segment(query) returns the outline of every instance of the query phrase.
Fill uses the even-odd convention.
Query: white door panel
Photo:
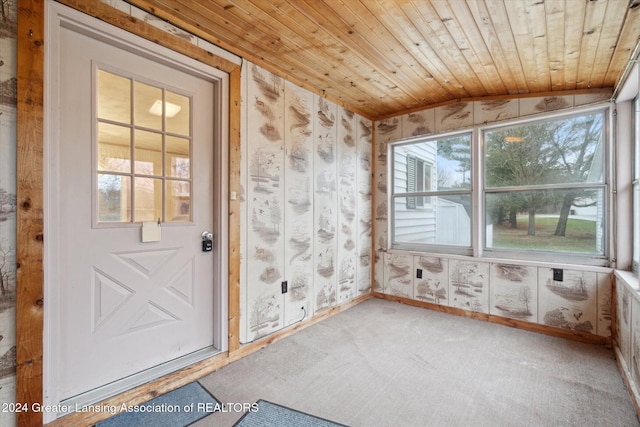
[[[63,26],[60,31],[59,130],[56,194],[53,201],[59,211],[58,274],[54,281],[59,297],[59,326],[57,386],[61,401],[171,360],[213,345],[214,323],[213,309],[215,252],[202,252],[201,232],[214,229],[213,174],[213,140],[214,83],[176,68],[122,49]],[[191,190],[190,207],[193,222],[162,223],[160,242],[141,243],[141,223],[122,224],[102,223],[96,219],[96,119],[93,114],[96,94],[92,82],[100,68],[119,74],[153,83],[192,97]]]

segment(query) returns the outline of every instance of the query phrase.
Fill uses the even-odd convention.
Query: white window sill
[[[637,292],[640,291],[640,281],[637,274],[630,271],[615,270],[615,274],[616,278],[626,285],[629,289]]]

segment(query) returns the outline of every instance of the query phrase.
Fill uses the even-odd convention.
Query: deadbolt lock
[[[212,251],[213,247],[213,233],[207,231],[203,231],[201,235],[202,239],[202,251],[204,252],[208,252]]]

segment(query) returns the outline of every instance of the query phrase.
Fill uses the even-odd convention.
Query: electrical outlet
[[[288,292],[288,285],[287,281],[283,281],[282,283],[281,281],[281,293],[284,294]]]
[[[555,281],[562,282],[563,280],[563,269],[558,269],[554,268],[553,271],[553,280]]]
[[[416,274],[416,278],[421,279],[422,277],[423,272],[422,269],[417,269]]]

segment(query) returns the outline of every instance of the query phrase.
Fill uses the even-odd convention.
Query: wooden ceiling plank
[[[487,95],[505,94],[506,88],[491,56],[487,49],[486,45],[479,30],[478,25],[470,11],[466,3],[456,3],[455,5],[447,1],[448,2],[433,2],[434,7],[444,23],[453,39],[471,67],[476,73],[486,91]]]
[[[404,92],[413,98],[412,87],[416,84],[401,74],[398,74],[396,64],[376,48],[357,31],[353,31],[353,26],[343,20],[343,16],[337,13],[330,7],[326,3],[313,0],[310,3],[305,0],[298,0],[292,3],[296,8],[319,26],[335,37],[338,42],[345,45],[351,51],[358,53],[361,59],[368,63],[377,75],[389,75],[395,86],[387,89],[388,93],[392,93],[397,90]]]
[[[453,98],[460,98],[468,95],[462,85],[430,46],[413,21],[409,18],[401,8],[396,5],[395,0],[366,1],[367,7],[389,28],[397,28],[396,38],[402,41],[406,48],[424,68],[427,74],[422,78],[432,80],[440,102]]]
[[[607,81],[615,81],[614,87],[617,87],[633,51],[640,40],[640,6],[627,11],[623,26],[621,31],[607,71],[606,78]]]
[[[368,64],[364,61],[360,61],[356,58],[351,61],[344,58],[354,58],[353,53],[345,46],[336,43],[334,39],[329,37],[320,31],[309,31],[309,24],[306,28],[299,24],[305,17],[287,3],[277,3],[267,2],[263,5],[260,1],[261,9],[271,17],[269,18],[283,23],[288,27],[295,30],[297,37],[307,38],[315,48],[315,52],[306,52],[316,58],[321,57],[326,54],[327,49],[334,52],[334,61],[332,64],[333,74],[341,73],[344,86],[349,89],[357,87],[361,87],[363,91],[367,92],[368,84],[356,84],[362,77],[363,73],[367,73]],[[386,90],[395,84],[390,81],[388,83],[380,82],[380,87],[377,91],[378,97],[381,90]],[[351,74],[345,74],[342,69],[352,69]],[[375,98],[375,94],[370,95]]]
[[[132,0],[136,5],[144,9],[149,10],[162,18],[167,19],[195,34],[251,61],[267,68],[301,86],[319,93],[321,88],[326,85],[325,81],[317,76],[317,70],[295,58],[292,64],[286,64],[291,68],[301,71],[294,75],[282,66],[276,68],[269,62],[264,60],[264,48],[257,44],[267,38],[249,24],[229,14],[223,17],[214,12],[224,13],[224,8],[209,2],[206,7],[198,2],[174,2],[170,0]],[[361,91],[357,99],[364,101],[355,105],[350,101],[352,109],[369,117],[379,113],[370,109],[379,104],[379,91],[375,96],[367,95]],[[246,33],[247,37],[241,40],[232,34]],[[227,28],[221,26],[215,22],[223,22]],[[342,95],[344,90],[340,89],[335,92]],[[286,63],[284,59],[280,57],[280,64]],[[338,98],[331,97],[337,101],[344,102]],[[403,104],[391,102],[399,107]]]
[[[323,56],[325,68],[322,74],[325,81],[316,86],[316,90],[321,90],[334,96],[355,99],[360,105],[365,98],[376,104],[380,104],[379,97],[381,93],[389,93],[389,87],[393,86],[393,82],[387,82],[381,79],[370,84],[363,84],[358,80],[363,73],[361,68],[366,67],[366,64],[358,64],[354,67],[344,63],[343,52],[347,52],[346,48],[341,47],[332,42],[330,46],[318,41],[313,41],[314,47],[307,49],[303,52],[296,52],[291,59],[306,63],[304,67],[292,67],[288,74],[308,74],[307,68],[314,66],[314,61]],[[389,97],[387,108],[403,108],[405,95],[397,94]],[[263,13],[277,14],[276,10],[264,9]],[[330,86],[326,83],[334,81],[340,84]],[[333,52],[331,56],[325,57],[331,52]],[[318,72],[317,66],[314,72]],[[299,37],[304,37],[307,33]]]
[[[518,55],[522,64],[528,88],[532,92],[541,92],[546,90],[550,90],[550,79],[540,74],[536,57],[540,52],[540,41],[536,42],[535,37],[537,36],[544,37],[544,33],[540,35],[539,24],[534,28],[532,23],[533,19],[529,17],[532,12],[536,14],[537,10],[532,11],[529,2],[515,1],[506,0],[504,2],[511,28],[517,48]]]
[[[530,88],[524,70],[524,65],[521,60],[518,50],[505,5],[505,0],[485,0],[485,5],[494,28],[496,38],[508,63],[511,74],[518,88],[518,93],[523,94],[530,93]]]
[[[398,72],[404,74],[413,82],[414,96],[421,103],[427,102],[432,103],[437,101],[438,97],[432,94],[437,91],[443,91],[442,87],[431,78],[427,78],[430,74],[421,62],[417,60],[400,40],[395,36],[400,33],[399,28],[389,25],[390,21],[386,18],[388,14],[374,1],[363,1],[343,2],[345,8],[349,10],[352,19],[360,21],[366,28],[368,34],[377,46],[383,47],[396,62]]]
[[[369,86],[355,83],[362,74],[362,68],[369,66],[363,61],[355,60],[355,69],[352,63],[344,60],[344,56],[349,57],[354,56],[354,51],[337,43],[333,38],[326,38],[319,43],[317,48],[309,48],[299,52],[295,51],[289,61],[296,61],[300,64],[306,62],[310,66],[315,66],[315,74],[320,70],[317,66],[318,58],[325,58],[320,62],[324,67],[322,77],[332,77],[325,80],[342,82],[342,86],[334,87],[320,85],[315,88],[326,93],[331,93],[339,97],[349,93],[351,99],[360,99],[362,92],[367,93]],[[380,79],[370,79],[371,87],[376,93],[369,92],[369,98],[379,104],[379,98],[386,94],[387,108],[403,108],[406,104],[406,94],[402,94],[399,89],[394,93],[396,86],[394,82],[386,80],[383,74],[378,74]],[[256,25],[279,26],[279,22],[272,16],[279,16],[272,2],[255,1],[242,3],[242,9],[256,17]],[[308,28],[316,28],[307,24],[306,31],[303,26],[300,34],[291,37],[308,38],[312,33]],[[304,68],[294,67],[288,71],[302,72],[306,75],[308,66]],[[300,14],[295,21],[306,23],[308,18]],[[315,31],[314,37],[322,37],[323,31]],[[278,28],[273,30],[277,33],[280,31],[287,32],[287,28]],[[237,14],[239,9],[235,7],[228,10]],[[327,51],[334,52],[333,56],[327,56]],[[339,79],[334,78],[340,75]]]
[[[430,70],[432,75],[437,79],[438,83],[450,93],[454,94],[455,98],[460,99],[470,96],[468,90],[463,83],[461,79],[450,66],[450,62],[442,56],[439,45],[434,47],[431,41],[435,36],[413,3],[409,2],[397,5],[401,12],[397,12],[397,17],[404,20],[408,23],[407,28],[411,29],[413,38],[420,41],[420,50],[433,66]],[[428,20],[438,19],[434,11],[433,15],[425,17]],[[378,0],[387,3],[394,3],[398,0]],[[393,5],[389,5],[390,9],[393,10]]]
[[[565,9],[566,3],[562,1],[545,2],[546,27],[548,50],[549,69],[551,82],[551,90],[565,90],[565,85],[564,61],[565,57]]]
[[[389,10],[378,1],[362,0],[356,0],[357,7],[354,12],[356,16],[365,15],[368,17],[367,22],[370,28],[377,27],[382,27],[389,34],[389,38],[393,40],[394,45],[393,49],[411,69],[417,79],[423,82],[422,90],[426,91],[421,94],[423,100],[430,99],[430,102],[440,102],[448,96],[446,90],[434,77],[431,71],[432,65],[426,56],[422,54],[414,39],[411,38],[405,30],[404,25],[400,24],[394,17],[394,12],[399,9],[394,6]]]
[[[497,36],[496,31],[485,4],[482,0],[473,2],[467,2],[467,8],[473,19],[476,24],[477,30],[481,39],[505,89],[507,94],[516,94],[520,92],[517,81],[514,78]]]
[[[240,16],[239,7],[225,8],[212,2],[205,4],[198,2],[192,2],[163,0],[181,4],[183,8],[188,8],[194,13],[189,16],[201,16],[207,20],[209,26],[220,29],[220,22],[224,21],[227,25],[232,25],[247,35],[239,39],[226,39],[225,44],[241,45],[251,50],[251,52],[242,51],[245,57],[253,52],[265,51],[265,46],[269,47],[268,51],[279,57],[282,64],[291,61],[299,66],[304,64],[304,61],[297,61],[300,57],[311,56],[309,52],[314,50],[310,43],[304,44],[298,42],[307,40],[295,34],[291,35],[286,33],[292,33],[284,27],[275,30],[272,25],[249,12],[245,12],[245,16]],[[250,3],[243,3],[243,7],[251,7]],[[338,68],[338,63],[330,63],[334,68]],[[252,12],[264,13],[260,10],[252,9]],[[312,71],[314,67],[307,67],[307,71]]]
[[[580,89],[585,88],[591,88],[592,84],[591,80],[591,76],[595,63],[596,53],[605,15],[607,4],[604,2],[595,2],[591,1],[586,4],[586,10],[581,42],[580,55],[580,59],[576,84],[576,88]]]
[[[421,23],[415,26],[422,32],[426,40],[431,46],[440,58],[460,81],[463,78],[462,85],[465,91],[471,96],[483,96],[487,94],[480,80],[477,76],[474,69],[471,67],[451,36],[430,1],[418,0],[412,0],[400,5],[404,8],[414,7],[414,12],[407,14],[411,19]]]
[[[606,4],[606,12],[602,23],[598,46],[595,53],[594,63],[590,78],[591,87],[596,88],[611,86],[615,85],[615,79],[608,81],[606,79],[608,69],[611,63],[618,39],[620,33],[624,24],[624,19],[629,6],[626,2],[612,1]]]
[[[627,0],[465,0],[287,0],[129,0],[132,4],[147,10],[156,10],[155,15],[303,87],[328,98],[370,119],[459,99],[481,99],[496,94],[532,94],[612,86],[620,77],[637,42],[640,29],[638,10],[629,10]]]
[[[536,70],[540,87],[535,90],[552,90],[548,49],[548,40],[555,38],[555,34],[548,34],[547,29],[545,7],[545,3],[538,0],[529,0],[528,8],[529,12],[529,20],[531,24],[531,32],[533,40],[534,50],[534,55],[536,66]]]
[[[582,33],[584,29],[584,19],[586,11],[586,2],[573,2],[570,7],[565,8],[564,33],[565,31],[564,44],[564,81],[565,89],[572,90],[577,88],[578,72],[580,64]]]

